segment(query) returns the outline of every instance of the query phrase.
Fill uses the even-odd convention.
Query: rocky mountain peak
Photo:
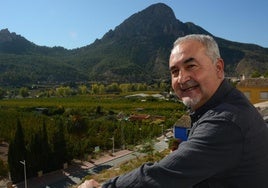
[[[142,11],[143,13],[149,15],[163,18],[164,17],[168,18],[169,19],[171,18],[176,20],[176,19],[175,15],[173,11],[170,7],[163,3],[156,3],[158,4],[154,4],[150,6]]]
[[[123,38],[129,37],[142,36],[140,35],[147,36],[156,36],[164,34],[169,34],[174,33],[174,30],[177,30],[178,25],[184,25],[178,20],[177,20],[173,11],[170,7],[162,3],[156,3],[158,4],[154,4],[143,10],[134,14],[125,20],[125,21],[115,28],[115,30],[113,31],[108,32],[104,38],[108,37],[114,37],[118,38],[125,37]]]
[[[8,29],[3,29],[1,30],[0,31],[0,43],[5,42],[12,41],[12,36]]]

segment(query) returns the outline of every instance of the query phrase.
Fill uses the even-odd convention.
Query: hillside
[[[114,29],[107,32],[101,39],[97,39],[94,43],[88,45],[77,49],[69,50],[59,47],[50,48],[36,45],[23,37],[14,33],[10,33],[8,29],[4,29],[0,31],[0,86],[18,86],[40,82],[64,82],[87,81],[118,82],[145,82],[150,83],[160,80],[169,80],[168,63],[168,58],[173,43],[176,38],[187,34],[196,33],[211,34],[199,26],[189,22],[184,23],[177,19],[172,9],[163,3],[158,3],[132,15]],[[230,41],[214,36],[218,42],[222,56],[225,60],[226,66],[227,76],[235,76],[243,74],[250,75],[254,70],[264,74],[268,69],[268,49],[256,45],[239,43]]]

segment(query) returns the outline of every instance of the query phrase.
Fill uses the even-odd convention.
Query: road
[[[27,188],[66,188],[81,183],[84,177],[91,174],[99,173],[101,170],[109,168],[113,166],[116,166],[122,163],[122,162],[130,160],[143,154],[137,152],[126,150],[120,150],[122,151],[115,152],[113,156],[107,154],[96,160],[92,160],[92,163],[85,161],[75,161],[75,164],[71,165],[66,169],[53,172],[46,174],[40,177],[35,177],[27,180]],[[162,141],[155,143],[154,148],[158,151],[162,151],[167,148],[167,143],[162,140]],[[21,182],[17,184],[16,183],[15,187],[20,188],[24,188],[24,182]]]

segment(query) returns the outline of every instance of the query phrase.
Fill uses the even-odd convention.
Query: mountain
[[[61,47],[54,47],[52,48],[39,46],[29,41],[23,37],[14,33],[10,33],[8,29],[4,29],[0,31],[0,86],[16,86],[27,85],[39,82],[63,82],[72,80],[75,81],[87,79],[87,76],[83,73],[82,73],[75,67],[65,63],[66,59],[70,56],[71,52]]]
[[[14,33],[10,33],[8,29],[2,29],[0,32],[0,53],[15,54],[35,54],[52,55],[56,55],[59,53],[63,53],[67,52],[67,50],[61,47],[55,47],[51,48],[47,47],[41,47],[29,41],[23,37],[13,32]]]
[[[77,49],[69,50],[59,47],[50,48],[36,45],[23,37],[14,33],[10,33],[7,28],[0,31],[0,85],[15,85],[32,84],[38,82],[59,82],[90,81],[113,82],[145,82],[150,83],[162,80],[169,80],[168,61],[170,51],[176,38],[189,34],[198,33],[213,35],[201,27],[190,22],[184,23],[177,19],[172,9],[163,3],[158,3],[152,5],[145,9],[132,15],[114,29],[107,32],[103,37],[88,45]],[[254,71],[259,71],[261,74],[268,70],[268,49],[256,45],[233,42],[214,36],[219,45],[222,56],[225,60],[226,76],[236,76],[242,74],[249,75]]]
[[[101,40],[97,40],[92,44],[81,49],[80,54],[84,57],[82,62],[78,62],[79,66],[83,66],[89,73],[91,80],[102,80],[117,81],[119,80],[123,82],[127,81],[132,82],[150,82],[161,79],[169,79],[168,65],[167,64],[171,48],[174,41],[177,37],[192,33],[209,33],[197,26],[191,23],[187,23],[185,24],[178,20],[176,18],[172,9],[164,4],[160,3],[151,6],[142,11],[131,16],[113,30],[111,30],[105,34]]]

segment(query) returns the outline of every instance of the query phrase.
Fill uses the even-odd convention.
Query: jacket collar
[[[193,122],[197,121],[204,113],[213,108],[219,105],[221,102],[226,96],[233,87],[232,86],[227,79],[224,79],[212,97],[202,106],[195,111],[190,112],[190,116],[192,121]]]

